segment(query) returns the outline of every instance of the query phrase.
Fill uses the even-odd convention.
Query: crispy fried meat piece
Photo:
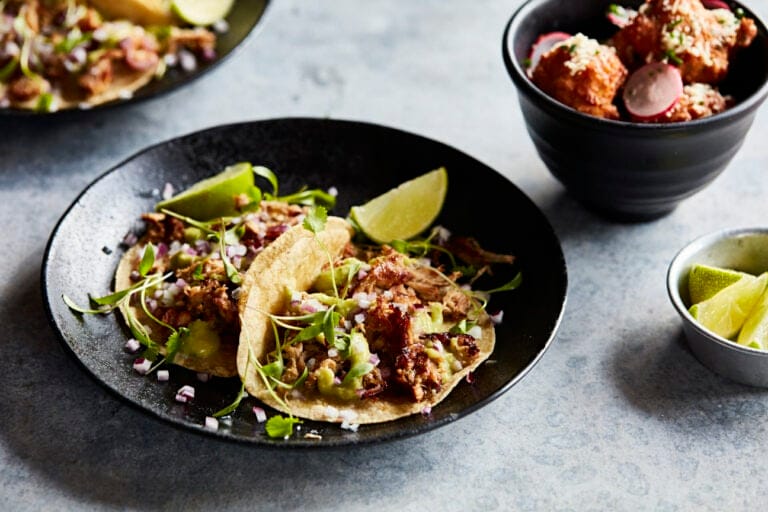
[[[632,69],[649,62],[667,59],[678,66],[685,83],[703,83],[716,84],[724,79],[728,71],[729,59],[738,48],[749,46],[758,32],[754,20],[745,17],[740,19],[726,9],[706,9],[699,0],[648,0],[640,9],[638,14],[629,25],[623,28],[614,36],[612,41],[621,60]]]
[[[601,44],[578,33],[544,54],[534,69],[532,75],[533,82],[543,91],[560,102],[586,114],[612,119],[619,119],[619,112],[613,101],[619,88],[623,85],[628,73],[626,68],[618,58],[614,49]]]
[[[180,220],[162,213],[145,213],[140,217],[146,222],[147,232],[146,234],[149,241],[153,243],[177,241],[184,242],[184,223]]]
[[[394,379],[397,384],[408,390],[414,401],[422,401],[427,395],[440,391],[442,384],[439,368],[435,362],[430,359],[423,344],[414,344],[402,349],[401,353],[397,355],[395,363],[395,372]]]

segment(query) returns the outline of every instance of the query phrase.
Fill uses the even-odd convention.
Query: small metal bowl
[[[749,348],[728,340],[709,331],[699,324],[687,310],[691,306],[688,289],[688,280],[690,268],[697,263],[737,270],[758,275],[768,270],[768,228],[744,228],[722,230],[701,237],[688,244],[672,260],[667,275],[667,286],[669,297],[682,319],[684,331],[689,345],[697,359],[710,369],[737,382],[753,386],[768,387],[768,351]]]

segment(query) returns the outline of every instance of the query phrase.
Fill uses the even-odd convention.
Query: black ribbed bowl
[[[573,2],[554,0],[529,0],[518,9],[507,24],[503,39],[503,56],[506,67],[517,89],[521,109],[528,131],[541,158],[553,175],[583,204],[611,218],[619,220],[646,220],[662,216],[673,210],[679,202],[702,189],[721,173],[739,149],[758,109],[768,94],[768,32],[764,23],[741,3],[728,2],[734,10],[739,7],[757,23],[758,35],[750,47],[739,52],[732,62],[728,77],[720,86],[721,93],[733,95],[737,105],[723,113],[690,122],[666,124],[644,124],[603,119],[583,114],[551,98],[532,83],[525,73],[524,64],[532,45],[540,34],[555,31],[573,33],[581,32],[600,41],[608,37],[616,30],[604,17],[607,6],[617,0],[584,0]],[[642,2],[628,1],[619,4],[637,7]]]

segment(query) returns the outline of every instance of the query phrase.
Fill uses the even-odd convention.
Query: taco
[[[211,60],[215,55],[216,35],[205,27],[185,28],[177,25],[169,12],[166,2],[143,0],[128,2],[88,2],[80,0],[9,0],[0,4],[0,95],[0,106],[48,112],[67,108],[87,108],[107,102],[131,97],[133,93],[164,73],[167,67],[181,61],[185,68],[193,68],[198,60]]]
[[[488,358],[494,349],[495,334],[492,322],[475,294],[456,283],[459,273],[445,274],[427,259],[408,257],[385,245],[373,248],[363,248],[350,245],[333,252],[333,269],[329,268],[326,251],[305,234],[301,247],[297,244],[253,263],[246,277],[253,276],[243,312],[238,367],[249,393],[277,410],[307,419],[354,424],[378,423],[429,410],[444,399],[459,382]]]
[[[117,306],[135,338],[170,362],[198,372],[225,377],[237,376],[236,357],[240,331],[240,303],[246,299],[254,277],[244,279],[253,263],[273,254],[272,245],[279,240],[283,246],[297,244],[297,229],[310,211],[308,207],[273,198],[252,203],[253,170],[249,163],[229,167],[217,176],[199,183],[175,197],[157,204],[160,211],[142,214],[147,231],[122,257],[115,274],[115,294],[131,291]],[[319,241],[335,248],[334,237],[340,237],[345,244],[350,235],[345,221],[331,220],[326,231],[318,235]],[[208,220],[200,221],[163,207],[172,205],[192,216],[195,211]],[[246,209],[235,216],[236,205]],[[304,197],[319,191],[304,191]],[[218,204],[218,214],[210,208]],[[230,207],[224,197],[229,197]]]

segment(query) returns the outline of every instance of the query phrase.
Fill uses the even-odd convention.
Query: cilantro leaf
[[[304,220],[303,225],[309,231],[316,235],[320,232],[324,230],[327,219],[327,209],[321,206],[313,206],[310,210]]]
[[[172,363],[174,358],[180,347],[183,338],[186,338],[189,334],[189,328],[183,327],[179,327],[179,329],[174,331],[168,338],[165,345],[166,350],[166,354],[165,358],[168,363]]]
[[[192,276],[194,280],[200,281],[204,279],[203,269],[203,265],[202,264],[198,264],[195,268],[193,272]]]
[[[293,425],[299,423],[303,423],[300,419],[290,416],[292,417],[285,418],[280,415],[277,415],[270,418],[266,423],[265,427],[267,435],[272,438],[288,438],[293,432]]]

